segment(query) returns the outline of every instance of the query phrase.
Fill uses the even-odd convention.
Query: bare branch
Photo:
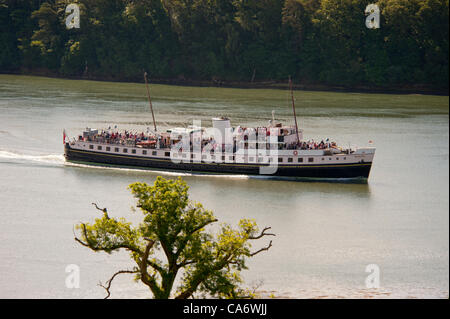
[[[187,261],[186,259],[185,261],[184,261],[179,264],[177,264],[178,269],[179,268],[184,267],[191,264],[198,262],[194,260]]]
[[[262,280],[257,281],[259,282],[254,283],[252,291],[253,296],[254,295],[256,294],[258,289],[262,286],[263,286],[264,281]]]
[[[135,247],[129,245],[123,244],[119,244],[108,247],[95,246],[91,243],[89,242],[89,238],[87,232],[86,225],[82,222],[83,234],[86,240],[86,243],[81,240],[75,236],[74,240],[78,242],[82,245],[89,248],[94,251],[113,251],[117,249],[127,249],[140,255],[142,255],[141,251]]]
[[[271,227],[267,227],[263,229],[260,235],[256,236],[249,236],[249,239],[253,240],[263,238],[261,237],[268,236],[276,236],[275,234],[271,233],[266,233],[266,231],[271,229]]]
[[[103,212],[105,217],[108,219],[109,219],[108,213],[107,212],[107,208],[102,208],[104,209],[97,207],[99,206],[95,203],[92,203],[92,205],[94,205],[96,209]]]
[[[98,285],[106,290],[107,294],[107,296],[103,299],[107,299],[109,298],[111,294],[110,290],[112,282],[116,276],[120,275],[118,274],[123,274],[127,273],[131,274],[132,273],[137,273],[137,271],[125,270],[124,270],[116,272],[106,283],[106,286],[104,285],[100,282]]]
[[[252,257],[260,253],[260,252],[269,250],[272,246],[272,241],[270,241],[269,245],[266,247],[262,248],[259,250],[255,252],[250,254],[249,256]]]
[[[89,242],[89,239],[87,233],[86,226],[83,222],[82,224],[83,232],[85,238],[87,242],[88,243],[85,243],[81,240],[76,237],[76,234],[75,236],[75,240],[84,246],[95,250],[91,245]]]
[[[84,246],[92,249],[89,245],[85,243],[76,237],[75,238],[74,237],[75,241],[79,242],[80,244]]]
[[[212,223],[218,222],[218,219],[212,219],[214,220],[210,220],[204,223],[196,228],[195,228],[189,233],[192,234],[193,234],[199,230],[203,228]]]
[[[96,209],[103,212],[103,213],[107,213],[107,208],[102,208],[104,209],[97,207],[99,206],[95,203],[92,203],[93,207],[94,205]]]

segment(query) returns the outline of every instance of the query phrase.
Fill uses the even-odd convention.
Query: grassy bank
[[[449,96],[449,89],[439,89],[420,84],[388,87],[382,86],[370,86],[366,85],[350,86],[346,86],[328,85],[312,83],[294,83],[293,87],[295,90],[320,91],[358,93],[395,94],[417,94],[440,95]],[[201,87],[218,87],[231,88],[254,89],[275,89],[286,90],[288,87],[288,81],[250,81],[246,82],[242,81],[227,81],[214,79],[210,80],[197,80],[185,78],[150,78],[150,82],[156,84]],[[143,83],[144,80],[117,77],[105,76],[66,76],[44,69],[36,70],[24,70],[13,72],[0,72],[0,74],[5,74],[24,75],[77,80],[86,80],[112,82],[137,83]]]

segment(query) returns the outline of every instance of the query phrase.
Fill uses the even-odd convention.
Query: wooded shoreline
[[[181,85],[250,88],[286,88],[289,75],[296,85],[294,89],[376,93],[411,93],[448,95],[449,17],[449,0],[378,0],[379,24],[377,28],[368,28],[366,8],[373,3],[369,0],[247,0],[223,0],[219,1],[199,0],[110,0],[106,1],[76,0],[78,26],[66,25],[69,17],[67,1],[57,0],[23,1],[3,0],[0,9],[0,72],[107,81],[142,82],[145,71],[153,83]]]

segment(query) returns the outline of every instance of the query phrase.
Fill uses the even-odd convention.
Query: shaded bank
[[[398,94],[415,94],[438,95],[449,96],[449,88],[438,89],[424,85],[410,85],[387,87],[371,86],[363,85],[349,86],[329,85],[314,83],[293,83],[293,90],[320,91],[358,93]],[[181,78],[153,78],[149,81],[154,84],[200,87],[216,87],[231,88],[254,89],[271,89],[288,90],[288,81],[256,81],[252,82],[236,81],[212,80],[200,80]],[[131,79],[108,76],[73,76],[61,75],[51,71],[40,69],[41,70],[6,72],[0,72],[0,74],[25,75],[76,80],[85,80],[111,82],[138,83],[144,83],[143,76],[141,81],[139,78]]]

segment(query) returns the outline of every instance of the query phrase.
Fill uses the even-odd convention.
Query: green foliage
[[[172,297],[183,299],[193,297],[194,293],[220,298],[249,298],[253,295],[241,287],[242,282],[240,271],[246,268],[245,259],[271,248],[271,241],[269,246],[252,253],[250,241],[274,234],[266,233],[267,227],[261,233],[254,221],[242,219],[236,229],[226,224],[222,224],[217,234],[206,232],[205,227],[217,221],[212,212],[206,209],[200,204],[189,200],[188,187],[182,179],[170,180],[158,177],[153,186],[142,183],[135,183],[130,185],[131,192],[137,201],[137,206],[143,214],[143,221],[138,227],[134,227],[123,219],[118,220],[109,216],[106,210],[97,208],[103,212],[103,217],[96,219],[94,224],[81,224],[76,227],[80,235],[75,241],[95,251],[110,253],[123,249],[129,251],[136,265],[133,269],[116,273],[134,273],[137,279],[149,287],[154,297],[158,299],[164,299]],[[173,287],[178,274],[182,277],[175,292]],[[105,288],[110,295],[109,288],[114,275]],[[160,256],[165,255],[165,262]]]
[[[437,89],[448,89],[448,21],[449,4],[447,0],[270,0],[77,0],[81,10],[81,29],[65,29],[65,7],[68,1],[58,0],[46,1],[0,0],[0,71],[11,71],[25,68],[32,70],[44,68],[63,75],[111,79],[141,81],[143,70],[148,71],[153,78],[174,79],[247,81],[284,80],[290,75],[298,82],[353,86],[387,86],[421,85]],[[381,10],[381,29],[366,30],[364,9],[370,3],[377,3]]]

